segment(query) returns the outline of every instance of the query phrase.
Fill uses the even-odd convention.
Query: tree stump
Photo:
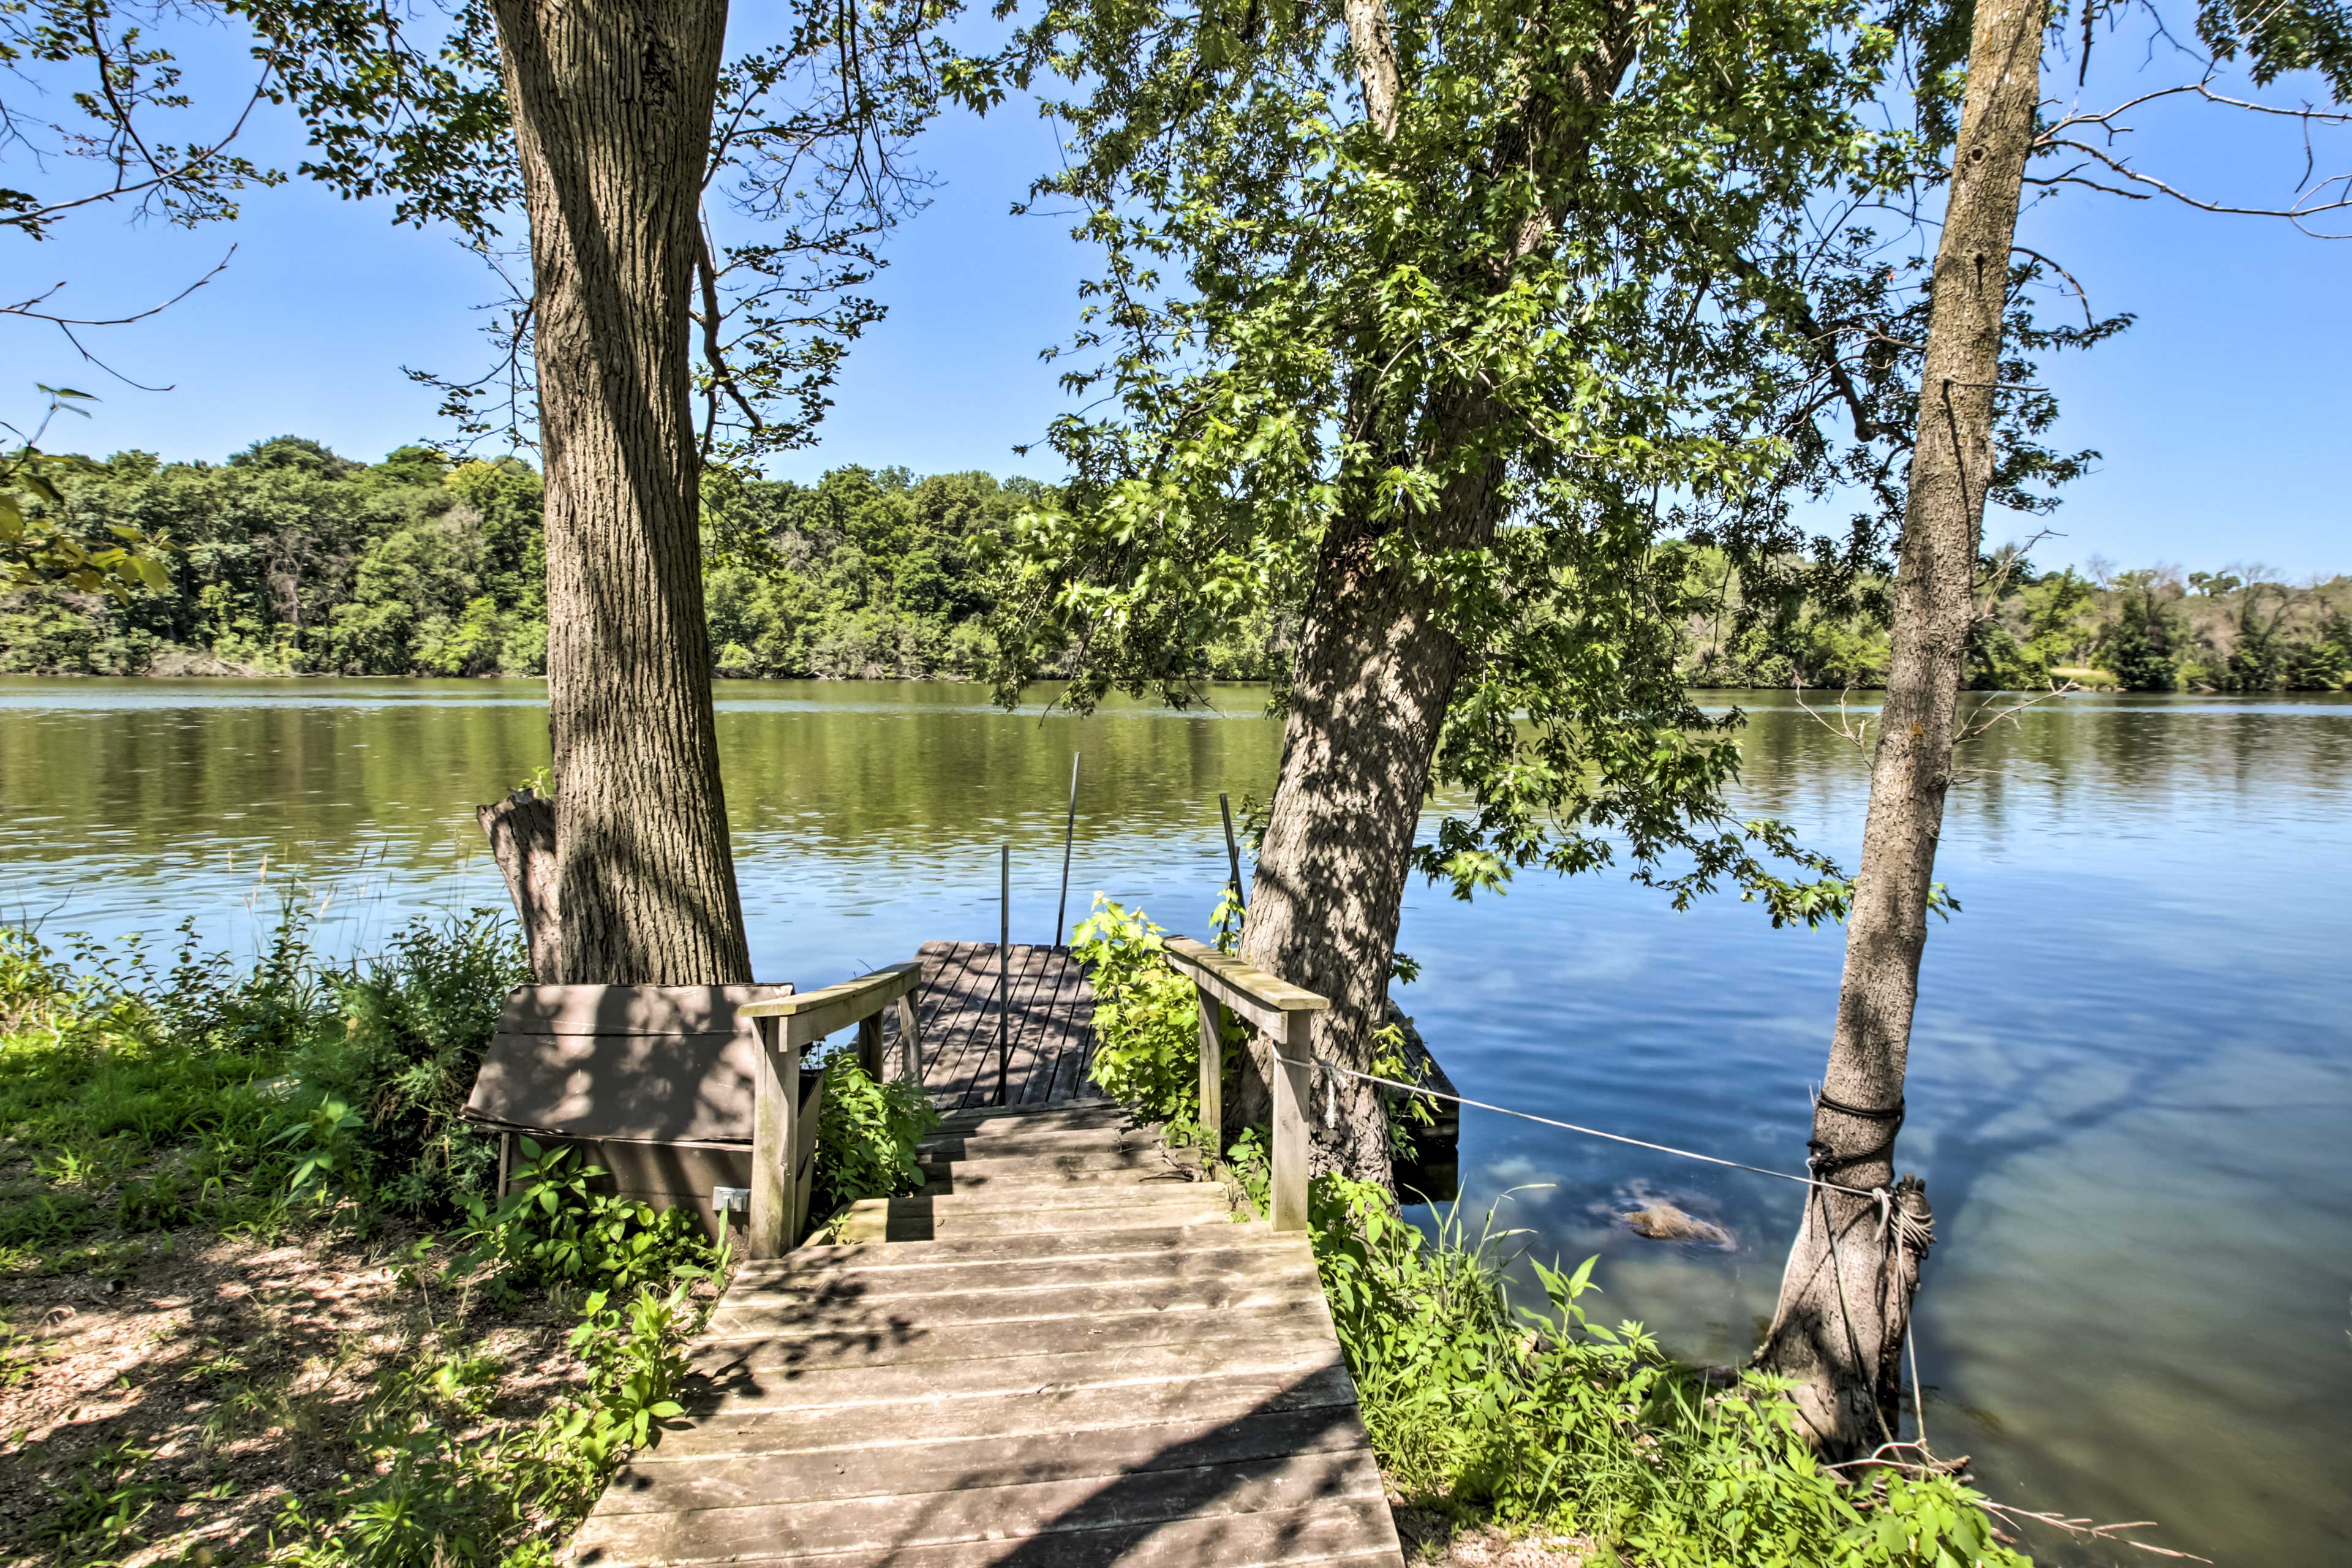
[[[556,821],[553,803],[526,788],[515,791],[504,801],[478,806],[477,813],[521,923],[535,980],[541,984],[561,984],[561,938],[556,853]]]

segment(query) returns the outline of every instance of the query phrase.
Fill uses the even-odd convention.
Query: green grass
[[[262,1562],[310,1568],[530,1568],[549,1563],[626,1452],[657,1443],[686,1372],[682,1348],[715,1299],[728,1261],[688,1220],[611,1195],[572,1152],[526,1150],[505,1203],[496,1201],[496,1143],[458,1117],[507,992],[529,972],[510,925],[484,911],[407,927],[366,962],[324,961],[291,914],[249,964],[203,951],[185,929],[169,954],[69,939],[62,954],[24,930],[0,928],[0,1392],[50,1416],[42,1436],[0,1431],[0,1479],[42,1504],[29,1521],[0,1520],[0,1555],[60,1564]],[[185,1321],[110,1342],[122,1362],[100,1415],[88,1415],[45,1383],[55,1348],[32,1324],[79,1273],[188,1300]],[[820,1181],[844,1200],[903,1181],[929,1109],[836,1061],[828,1090]],[[171,1312],[126,1304],[124,1321],[167,1322]],[[68,1321],[110,1322],[97,1308]]]

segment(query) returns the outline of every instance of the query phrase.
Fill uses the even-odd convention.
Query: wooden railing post
[[[799,1048],[781,1017],[765,1016],[756,1019],[761,1043],[756,1077],[750,1203],[745,1238],[747,1255],[754,1259],[779,1257],[790,1247],[793,1202],[792,1159],[799,1102]]]
[[[918,1006],[912,992],[899,998],[896,1005],[902,1051],[902,1068],[907,1080],[919,1086],[923,1082],[924,1068],[921,1051]]]
[[[1214,1131],[1222,1095],[1218,1088],[1222,1052],[1216,1026],[1221,1012],[1229,1009],[1272,1041],[1276,1060],[1272,1077],[1274,1116],[1269,1216],[1273,1229],[1295,1231],[1307,1228],[1309,1123],[1313,1072],[1311,1034],[1313,1013],[1328,1009],[1329,1001],[1191,939],[1168,937],[1163,948],[1172,966],[1194,981],[1200,996],[1202,1122]]]
[[[1223,1008],[1206,988],[1196,988],[1200,1049],[1199,1078],[1200,1123],[1210,1142],[1207,1155],[1213,1160],[1222,1153],[1222,1028]]]
[[[1286,1037],[1279,1039],[1273,1089],[1274,1110],[1270,1183],[1270,1222],[1275,1231],[1303,1231],[1308,1228],[1310,1140],[1309,1124],[1314,1074],[1311,1053],[1311,1015],[1302,1012],[1286,1015]]]
[[[746,1251],[753,1258],[778,1257],[796,1244],[802,1221],[799,1152],[807,1142],[799,1127],[800,1061],[805,1047],[846,1026],[858,1026],[860,1057],[870,1074],[880,1077],[881,1014],[894,1004],[911,1011],[908,999],[921,983],[922,966],[918,961],[901,963],[848,982],[813,992],[748,1004],[738,1014],[757,1021],[762,1043],[756,1081],[750,1213],[746,1228]]]

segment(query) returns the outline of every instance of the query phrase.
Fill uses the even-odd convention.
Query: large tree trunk
[[[1388,530],[1359,514],[1336,521],[1322,547],[1294,662],[1282,760],[1255,876],[1240,954],[1252,964],[1331,999],[1331,1008],[1314,1016],[1314,1058],[1361,1071],[1371,1068],[1373,1032],[1384,1022],[1404,885],[1443,723],[1465,666],[1465,650],[1447,625],[1438,589],[1429,575],[1378,563]],[[1377,1087],[1326,1072],[1314,1083],[1314,1168],[1393,1187],[1388,1110]],[[1457,475],[1418,531],[1416,543],[1431,551],[1483,545],[1496,528],[1502,469],[1491,461]],[[1254,1037],[1232,1123],[1270,1119],[1270,1041]],[[1432,422],[1459,437],[1492,416],[1481,400],[1472,398]]]
[[[1296,660],[1280,771],[1257,863],[1241,952],[1247,963],[1331,999],[1331,1009],[1315,1016],[1313,1050],[1317,1059],[1368,1069],[1371,1032],[1383,1020],[1403,888],[1438,734],[1461,670],[1461,647],[1442,625],[1427,584],[1368,564],[1372,531],[1357,528],[1339,533],[1325,548]],[[1326,1073],[1315,1083],[1316,1171],[1334,1170],[1386,1185],[1391,1182],[1386,1110],[1373,1087]],[[1255,1037],[1234,1118],[1238,1122],[1268,1120],[1269,1043]]]
[[[1377,563],[1390,527],[1371,521],[1370,501],[1335,521],[1322,547],[1294,662],[1283,757],[1258,860],[1240,953],[1252,964],[1331,999],[1331,1009],[1315,1016],[1311,1048],[1317,1060],[1368,1071],[1375,1030],[1384,1023],[1402,894],[1443,724],[1465,666],[1465,651],[1447,626],[1437,586],[1426,575]],[[1388,1109],[1377,1087],[1326,1072],[1314,1080],[1314,1169],[1394,1187]],[[1344,10],[1368,120],[1386,141],[1399,135],[1405,87],[1385,0],[1347,0]],[[1502,509],[1503,465],[1491,459],[1458,472],[1432,512],[1411,524],[1415,546],[1432,553],[1488,543]],[[1402,452],[1424,440],[1440,449],[1465,444],[1506,416],[1483,393],[1465,391],[1409,428],[1389,428],[1389,448]],[[1227,1108],[1225,1134],[1270,1118],[1269,1041],[1253,1038],[1240,1093]],[[1367,429],[1401,416],[1381,408],[1375,366],[1390,360],[1396,344],[1365,343],[1358,352],[1366,374],[1351,396],[1351,428]],[[1624,68],[1605,44],[1577,72],[1579,96],[1606,97]],[[1521,255],[1547,239],[1559,215],[1529,222],[1516,238]],[[1538,108],[1507,166],[1525,156],[1549,116]],[[1546,155],[1580,161],[1584,142],[1570,137]],[[1508,283],[1507,268],[1482,280],[1496,289]]]
[[[2048,0],[1979,0],[1946,222],[1934,270],[1931,316],[1894,607],[1890,664],[1832,1051],[1813,1122],[1813,1171],[1825,1179],[1868,1191],[1890,1187],[1935,859],[1948,785],[1987,488],[1993,471],[1992,421],[2012,238],[2038,102],[2040,51]],[[1907,1223],[1889,1225],[1876,1202],[1816,1188],[1791,1250],[1774,1321],[1756,1362],[1797,1382],[1796,1402],[1818,1447],[1847,1458],[1891,1439],[1897,1423],[1902,1355],[1927,1215],[1924,1194],[1906,1182]]]
[[[535,342],[546,481],[548,660],[561,915],[560,982],[681,984],[749,981],[748,952],[730,849],[714,726],[698,538],[698,466],[690,410],[689,288],[697,248],[699,202],[726,16],[725,0],[492,0],[525,184],[534,272]]]

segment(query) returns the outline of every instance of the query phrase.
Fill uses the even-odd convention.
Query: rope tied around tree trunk
[[[1868,1149],[1845,1155],[1833,1154],[1829,1144],[1818,1137],[1808,1139],[1808,1167],[1817,1178],[1891,1155],[1906,1115],[1906,1102],[1899,1098],[1892,1108],[1856,1107],[1838,1100],[1822,1091],[1814,1096],[1816,1108],[1858,1120],[1890,1123],[1884,1140]],[[1881,1231],[1885,1231],[1888,1204],[1887,1188],[1872,1190],[1881,1208]]]

